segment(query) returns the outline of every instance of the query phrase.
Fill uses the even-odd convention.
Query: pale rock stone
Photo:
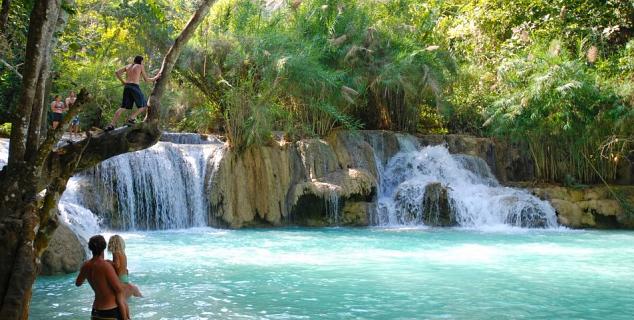
[[[594,187],[596,188],[592,188],[585,190],[583,199],[586,200],[596,200],[605,199],[610,197],[609,193],[607,189],[602,187]]]
[[[596,225],[593,215],[585,211],[575,203],[569,201],[558,199],[553,199],[550,201],[553,206],[558,214],[558,220],[560,224],[573,227],[595,227]]]
[[[65,223],[61,223],[55,231],[49,243],[48,247],[41,257],[41,274],[46,275],[65,274],[77,272],[86,258],[86,245],[82,238],[81,240]]]
[[[613,216],[620,215],[624,212],[618,201],[609,199],[598,199],[596,200],[578,201],[577,203],[579,207],[586,211],[591,212],[595,212],[607,216]]]

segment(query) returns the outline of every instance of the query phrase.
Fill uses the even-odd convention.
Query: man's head
[[[95,235],[89,239],[88,246],[94,257],[100,256],[104,251],[107,245],[104,237],[100,235]]]
[[[136,56],[134,59],[134,63],[137,64],[141,64],[143,60],[143,57],[141,56]]]

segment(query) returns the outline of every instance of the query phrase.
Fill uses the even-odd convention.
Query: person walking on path
[[[134,59],[134,63],[125,66],[115,72],[115,75],[124,86],[122,102],[120,108],[116,111],[110,124],[105,129],[106,132],[114,129],[117,121],[123,112],[127,110],[131,110],[134,104],[138,109],[130,115],[126,122],[128,124],[134,124],[138,115],[139,114],[147,111],[147,102],[143,93],[139,85],[141,78],[146,82],[154,82],[160,78],[161,72],[159,71],[154,77],[150,78],[147,76],[143,63],[143,57],[137,55]],[[121,78],[124,72],[126,75],[126,79]]]
[[[104,251],[106,248],[106,240],[102,235],[97,235],[90,238],[88,245],[94,257],[83,264],[76,279],[75,285],[80,287],[87,279],[94,292],[95,296],[92,307],[91,316],[91,320],[101,320],[106,319],[127,320],[130,318],[126,308],[127,304],[123,297],[124,289],[111,262],[104,259]]]

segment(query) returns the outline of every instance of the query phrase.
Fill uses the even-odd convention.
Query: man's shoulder
[[[98,264],[98,268],[102,269],[106,269],[113,268],[112,263],[110,260],[100,260]]]
[[[81,270],[84,270],[92,267],[93,265],[92,261],[90,260],[88,260],[84,262],[81,267]]]

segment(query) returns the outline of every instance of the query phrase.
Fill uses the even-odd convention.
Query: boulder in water
[[[457,222],[454,213],[451,208],[447,188],[443,186],[440,182],[434,182],[425,186],[425,189],[422,206],[424,224],[428,226],[447,227],[456,226]]]
[[[66,274],[76,272],[79,270],[87,255],[85,250],[86,246],[85,242],[81,239],[64,223],[60,223],[49,243],[48,247],[41,257],[41,274],[45,275]]]

